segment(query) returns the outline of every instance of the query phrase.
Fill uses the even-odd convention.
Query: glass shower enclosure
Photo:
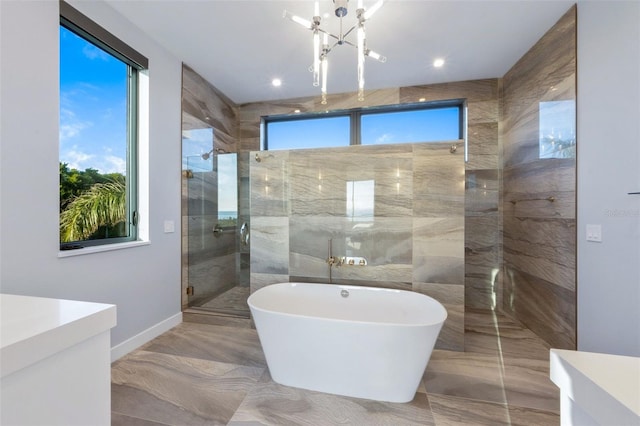
[[[216,146],[215,130],[208,124],[183,111],[182,149],[183,273],[183,285],[187,298],[187,309],[197,312],[210,313],[247,317],[248,311],[246,300],[249,294],[249,288],[240,284],[240,241],[242,224],[238,224],[238,158],[236,153],[228,152],[222,147]]]

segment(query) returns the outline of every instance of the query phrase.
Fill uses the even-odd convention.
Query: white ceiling
[[[319,95],[319,87],[312,87],[312,75],[308,70],[312,62],[312,32],[282,17],[285,9],[310,21],[313,14],[313,2],[305,0],[289,1],[265,0],[105,0],[114,8],[210,82],[237,104]],[[366,23],[368,47],[386,56],[388,61],[383,64],[368,58],[365,69],[366,89],[373,89],[487,78],[502,77],[529,48],[568,10],[574,2],[561,0],[531,1],[519,0],[484,1],[428,0],[387,0],[382,8]],[[328,93],[352,92],[356,90],[356,50],[344,44],[335,48],[329,55]],[[320,0],[320,14],[327,12],[331,15],[323,19],[321,27],[335,34],[339,33],[332,0]],[[350,28],[355,22],[356,0],[351,0],[344,27]],[[446,65],[440,69],[433,68],[432,63],[435,57],[445,57]],[[280,88],[272,87],[271,80],[277,76],[284,82]],[[373,5],[377,0],[364,0],[365,9]],[[355,31],[348,39],[355,42]]]

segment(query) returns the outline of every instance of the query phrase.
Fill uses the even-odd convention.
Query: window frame
[[[412,103],[380,106],[342,110],[337,110],[322,112],[312,112],[261,116],[261,150],[268,150],[268,127],[270,123],[314,119],[319,119],[331,117],[346,116],[350,118],[350,146],[361,145],[361,117],[363,116],[384,113],[407,112],[419,110],[425,110],[449,108],[455,107],[459,109],[458,122],[458,139],[462,139],[466,140],[466,99],[451,99],[448,100]]]
[[[126,125],[127,129],[126,144],[126,171],[125,180],[127,208],[126,216],[128,236],[65,242],[59,241],[60,250],[71,250],[89,247],[111,246],[117,244],[139,241],[139,199],[138,170],[139,162],[138,155],[140,132],[139,125],[140,85],[139,73],[148,69],[148,59],[92,20],[64,1],[60,0],[60,13],[59,28],[63,27],[89,43],[105,51],[124,63],[127,68],[127,98]]]

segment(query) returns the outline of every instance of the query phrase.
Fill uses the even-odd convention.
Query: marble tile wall
[[[213,155],[206,164],[211,170],[203,170],[204,163],[197,154],[195,159],[183,157],[182,193],[182,309],[198,304],[238,283],[238,276],[244,277],[244,282],[248,287],[248,261],[241,256],[238,262],[238,241],[233,233],[223,234],[220,238],[216,238],[212,231],[217,222],[218,208],[217,191],[218,179],[215,166],[217,158]],[[220,148],[230,153],[237,152],[237,107],[187,65],[183,65],[182,118],[183,132],[205,129],[211,129],[211,140],[206,149]],[[186,294],[187,286],[194,286],[195,294],[190,300]],[[190,161],[198,163],[198,167],[190,167]]]
[[[275,282],[290,281],[330,282],[346,284],[386,287],[417,291],[434,297],[445,305],[450,314],[436,346],[443,349],[464,350],[464,145],[461,140],[440,143],[363,146],[283,151],[251,152],[254,162],[250,167],[251,179],[252,232],[251,249],[251,291]],[[329,268],[327,261],[330,244],[333,256],[365,257],[367,266],[347,265]],[[461,146],[455,153],[449,152],[453,143]],[[349,202],[351,194],[356,200],[353,205]],[[352,205],[369,207],[355,210]]]
[[[553,347],[571,349],[576,348],[576,261],[575,172],[576,30],[576,8],[574,5],[503,78],[501,130],[503,165],[503,183],[502,190],[504,266],[501,276],[504,291],[502,308],[505,312],[523,323]],[[543,147],[550,141],[561,149],[552,149],[551,156]],[[554,197],[555,201],[547,201],[547,197]]]

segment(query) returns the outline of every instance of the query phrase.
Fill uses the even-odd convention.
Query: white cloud
[[[59,136],[60,142],[64,142],[79,135],[81,131],[89,127],[91,127],[92,123],[87,121],[83,121],[78,119],[73,111],[63,108],[60,112],[60,119]]]
[[[91,160],[96,156],[89,154],[76,150],[76,146],[74,148],[70,150],[63,153],[60,157],[60,161],[67,164],[70,169],[84,170],[90,167],[95,168],[93,165]]]
[[[375,139],[375,144],[384,144],[389,143],[393,141],[393,135],[389,133],[385,133]]]
[[[61,154],[60,161],[68,164],[68,167],[82,171],[90,168],[98,170],[101,174],[116,173],[126,174],[126,159],[113,155],[99,155],[91,154],[78,150],[78,146],[74,146],[71,150],[66,151]]]
[[[117,173],[126,174],[126,160],[122,158],[113,155],[109,155],[104,157],[104,163],[99,169],[101,173]]]
[[[102,50],[92,45],[87,44],[82,51],[85,57],[92,60],[98,59],[106,61],[109,60],[110,56]]]

